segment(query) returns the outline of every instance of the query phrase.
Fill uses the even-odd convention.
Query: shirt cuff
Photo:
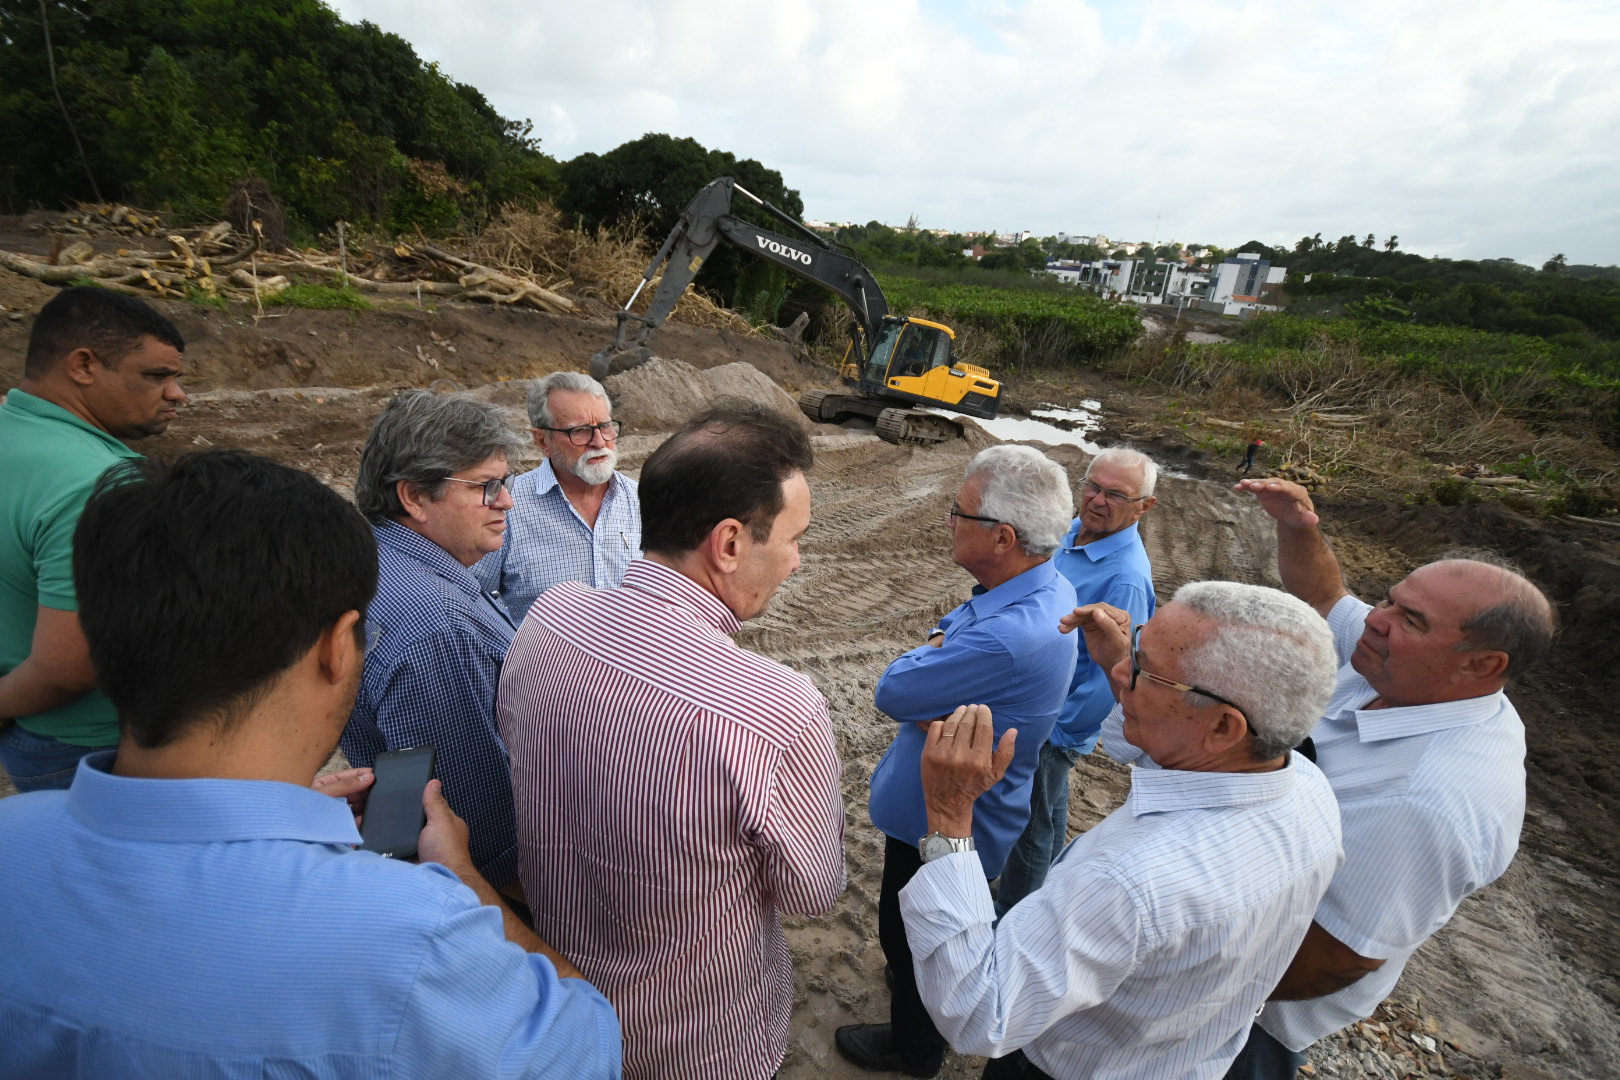
[[[951,937],[976,924],[993,925],[996,916],[983,866],[977,852],[954,852],[924,864],[902,890],[899,899],[908,942],[914,956],[927,957]]]

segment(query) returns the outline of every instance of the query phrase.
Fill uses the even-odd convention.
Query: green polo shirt
[[[67,611],[78,611],[72,573],[72,543],[75,526],[95,482],[108,467],[121,460],[140,456],[119,440],[60,407],[15,388],[0,409],[0,569],[0,673],[10,672],[30,654],[38,607]],[[23,729],[75,745],[106,745],[118,742],[117,714],[111,702],[97,690],[55,709],[18,720]]]

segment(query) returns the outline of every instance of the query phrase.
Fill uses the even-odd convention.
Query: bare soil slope
[[[1330,494],[1321,501],[1353,585],[1363,595],[1376,595],[1413,565],[1459,543],[1487,544],[1521,560],[1552,589],[1569,628],[1556,657],[1513,694],[1530,728],[1530,814],[1520,855],[1504,882],[1476,897],[1414,963],[1400,993],[1419,997],[1460,1052],[1448,1050],[1443,1069],[1466,1075],[1578,1077],[1613,1073],[1620,1056],[1620,981],[1614,900],[1620,837],[1613,764],[1620,746],[1613,702],[1620,686],[1615,630],[1620,558],[1613,529],[1524,519],[1499,508],[1406,507],[1396,503],[1335,505]],[[794,920],[789,931],[799,970],[799,1007],[784,1077],[855,1077],[831,1047],[834,1026],[886,1016],[875,914],[882,845],[865,812],[867,778],[891,736],[891,723],[875,713],[871,692],[885,665],[967,594],[971,579],[950,564],[943,516],[967,458],[988,436],[931,449],[896,448],[863,431],[817,427],[813,522],[800,570],[739,640],[808,673],[829,697],[845,771],[850,887],[831,917]],[[437,384],[469,389],[520,415],[524,380],[562,367],[580,369],[612,333],[605,312],[571,317],[463,306],[354,313],[290,310],[268,319],[169,304],[187,339],[193,402],[168,434],[139,448],[164,455],[207,446],[245,447],[305,468],[347,492],[369,422],[396,388]],[[1275,582],[1268,521],[1169,431],[1155,428],[1152,395],[1137,387],[1072,378],[1053,395],[1065,401],[1101,398],[1113,428],[1153,442],[1147,449],[1193,474],[1162,481],[1161,506],[1143,526],[1163,596],[1185,581],[1206,577]],[[671,326],[658,339],[658,352],[705,372],[743,359],[788,391],[830,383],[828,371],[782,343]],[[0,390],[18,382],[28,318],[53,290],[0,273]],[[1100,753],[1079,767],[1070,827],[1081,830],[1120,803],[1128,776]],[[616,387],[631,423],[621,448],[632,471],[660,440],[655,393],[631,373]],[[1049,452],[1078,477],[1085,457],[1070,447]],[[977,1063],[952,1056],[946,1076],[977,1076]],[[745,390],[757,382],[722,375],[713,381]]]

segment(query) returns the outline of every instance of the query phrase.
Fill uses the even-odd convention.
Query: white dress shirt
[[[1313,736],[1318,762],[1339,801],[1345,858],[1314,918],[1327,932],[1361,956],[1385,960],[1383,966],[1336,993],[1316,999],[1268,1003],[1258,1024],[1285,1046],[1301,1051],[1322,1037],[1370,1015],[1394,987],[1411,953],[1450,919],[1463,898],[1501,876],[1516,852],[1525,809],[1525,733],[1515,709],[1503,693],[1433,705],[1362,710],[1377,694],[1347,662],[1340,670],[1337,690]],[[1328,617],[1342,661],[1348,661],[1371,607],[1345,596]]]
[[[1032,1062],[1055,1077],[1215,1078],[1222,1075],[1245,1040],[1254,1013],[1286,969],[1341,858],[1337,812],[1328,783],[1313,764],[1294,754],[1283,769],[1262,773],[1198,772],[1160,769],[1121,737],[1118,709],[1104,723],[1105,745],[1124,746],[1139,754],[1126,804],[1068,846],[1041,888],[1014,907],[999,925],[978,859],[958,853],[926,863],[900,896],[923,999],[941,1032],[962,1052],[1001,1057],[1021,1047]]]

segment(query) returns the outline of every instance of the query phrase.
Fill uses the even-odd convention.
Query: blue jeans
[[[68,788],[72,782],[79,760],[87,754],[106,749],[116,749],[116,744],[109,746],[81,746],[65,743],[50,737],[25,730],[20,725],[14,724],[0,735],[0,762],[19,792]]]
[[[1224,1080],[1295,1080],[1299,1067],[1307,1061],[1305,1052],[1292,1050],[1278,1042],[1257,1024],[1252,1024],[1247,1042],[1225,1074]]]
[[[996,909],[998,918],[1023,898],[1041,887],[1052,863],[1061,852],[1066,842],[1069,810],[1069,773],[1081,753],[1069,748],[1055,746],[1049,742],[1042,746],[1031,786],[1031,816],[1025,830],[1013,847],[1000,877],[997,889]]]

